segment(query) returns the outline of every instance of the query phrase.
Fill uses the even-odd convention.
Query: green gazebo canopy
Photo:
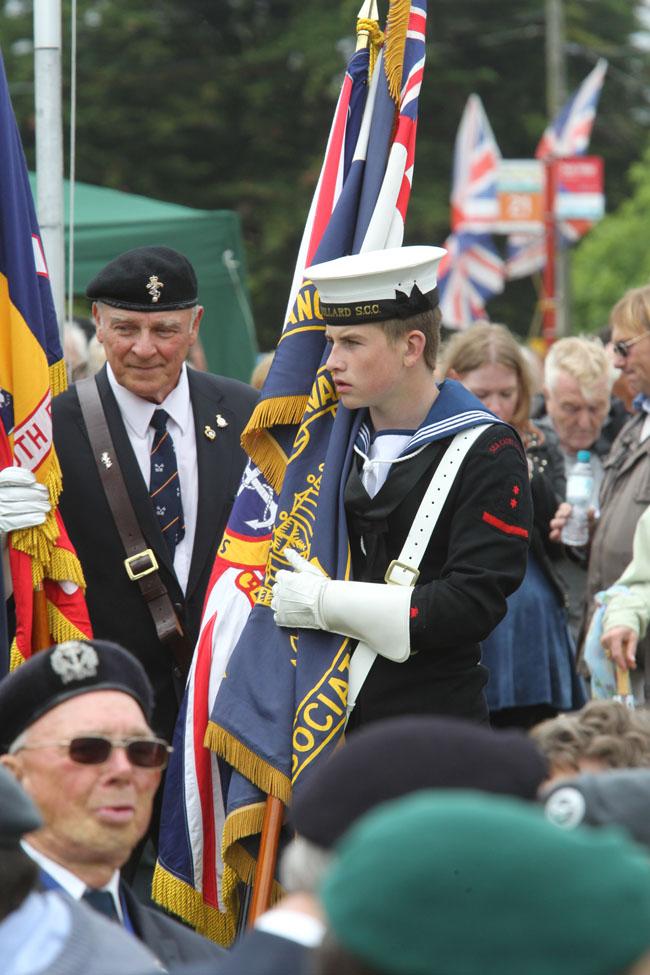
[[[87,283],[106,263],[123,251],[146,244],[163,244],[177,249],[188,257],[196,270],[199,286],[199,299],[205,310],[200,335],[211,371],[247,381],[256,360],[257,349],[246,284],[246,263],[239,217],[235,212],[223,210],[199,210],[88,184],[76,183],[74,203],[74,294],[83,294]],[[69,184],[65,181],[65,212],[67,223]],[[35,193],[35,176],[29,175]],[[66,224],[66,249],[68,245],[68,228]]]

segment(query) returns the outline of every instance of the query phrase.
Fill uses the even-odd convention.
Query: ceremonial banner
[[[335,115],[322,172],[300,250],[287,319],[260,402],[243,436],[250,459],[219,554],[181,720],[176,729],[174,754],[166,787],[159,859],[153,886],[156,899],[223,943],[234,936],[236,879],[252,880],[266,793],[286,801],[339,739],[345,723],[348,656],[346,639],[326,633],[303,631],[299,637],[274,625],[269,594],[277,569],[287,565],[283,550],[290,546],[316,562],[333,577],[349,577],[349,555],[342,501],[342,475],[350,450],[353,416],[338,405],[335,390],[324,364],[327,353],[317,294],[310,280],[303,280],[304,266],[346,254],[400,244],[412,178],[418,98],[424,64],[425,4],[421,1],[391,3],[385,44],[368,83],[368,51],[358,52],[351,61]],[[213,754],[200,747],[207,724],[205,740]],[[201,809],[192,794],[201,796]],[[254,513],[263,505],[264,517]]]
[[[11,652],[11,666],[15,666],[31,654],[34,585],[43,585],[46,591],[49,631],[54,641],[90,638],[91,632],[84,598],[82,570],[56,509],[62,478],[52,442],[51,398],[66,387],[66,375],[47,270],[22,147],[10,99],[4,67],[0,57],[0,138],[2,163],[0,177],[0,468],[12,465],[28,468],[49,490],[52,511],[43,526],[11,533],[10,556],[18,628]]]
[[[474,322],[489,318],[485,306],[490,297],[504,290],[504,263],[490,234],[459,233],[450,235],[443,245],[448,252],[439,265],[438,285],[443,322],[447,327],[466,328]]]

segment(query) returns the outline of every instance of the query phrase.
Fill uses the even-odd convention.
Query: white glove
[[[0,470],[0,532],[5,532],[32,527],[44,523],[51,507],[47,488],[38,482],[32,472],[24,468],[10,466]]]
[[[402,586],[332,580],[292,550],[286,550],[287,559],[295,568],[294,572],[280,570],[277,574],[271,603],[275,621],[280,626],[319,629],[337,633],[363,641],[377,653],[395,662],[404,662],[410,655],[409,612],[412,588]]]

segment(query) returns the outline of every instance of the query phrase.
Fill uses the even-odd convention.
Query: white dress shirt
[[[162,408],[169,414],[167,428],[173,440],[177,461],[185,526],[185,537],[175,546],[174,569],[182,590],[186,591],[195,536],[198,501],[198,467],[195,429],[186,368],[183,364],[178,384],[161,404],[155,404],[136,395],[119,384],[109,364],[107,364],[107,376],[125,425],[127,434],[145,483],[148,489],[150,482],[150,455],[155,432],[150,424],[155,409]]]
[[[29,856],[43,870],[71,897],[76,901],[80,901],[87,888],[87,884],[77,876],[30,845],[28,841],[22,839],[21,846]],[[111,893],[120,921],[125,922],[119,894],[119,886],[120,876],[119,871],[115,871],[107,884],[98,889]]]

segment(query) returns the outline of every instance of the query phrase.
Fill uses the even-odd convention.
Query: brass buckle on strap
[[[420,574],[420,570],[398,560],[392,560],[387,569],[384,577],[384,581],[389,584],[403,585],[404,583],[398,582],[392,579],[391,576],[393,569],[398,569],[410,574],[412,578],[408,584],[411,587],[415,586]]]
[[[124,564],[127,573],[131,581],[137,581],[143,577],[158,570],[159,565],[152,549],[148,548],[124,559]],[[148,560],[144,568],[138,570],[135,566],[137,562],[144,559]]]

